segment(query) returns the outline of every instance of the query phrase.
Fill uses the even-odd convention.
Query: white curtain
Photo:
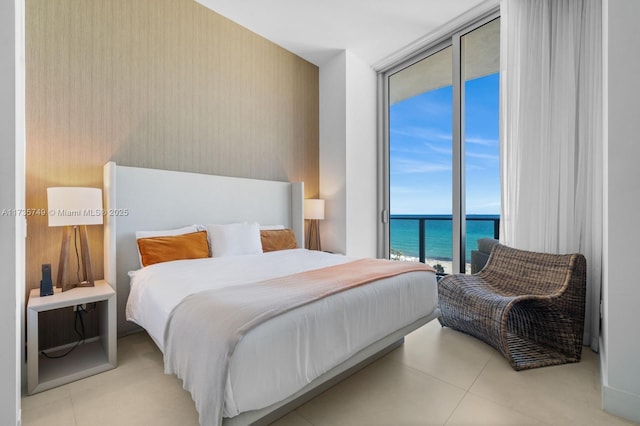
[[[601,0],[501,0],[501,168],[502,192],[501,241],[509,246],[530,250],[554,253],[581,252],[587,258],[587,299],[584,343],[597,350],[599,331],[599,313],[602,255],[602,115]]]

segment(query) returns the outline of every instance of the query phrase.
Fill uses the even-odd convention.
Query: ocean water
[[[452,223],[451,218],[437,220],[425,220],[425,242],[426,258],[447,261],[452,260],[453,247],[452,242]],[[391,250],[405,256],[414,257],[419,257],[419,219],[397,219],[391,218],[390,223],[390,236]],[[471,250],[477,249],[477,240],[481,238],[494,238],[494,220],[467,220],[466,259],[469,263],[471,256]]]

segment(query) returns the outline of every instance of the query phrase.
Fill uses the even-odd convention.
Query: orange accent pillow
[[[298,248],[295,236],[291,229],[283,229],[279,230],[261,230],[260,233],[263,252],[278,251],[276,250],[294,249]]]
[[[158,263],[176,260],[193,259],[204,258],[209,257],[209,248],[206,230],[197,232],[173,236],[166,236],[143,238],[137,240],[142,266],[147,266]]]

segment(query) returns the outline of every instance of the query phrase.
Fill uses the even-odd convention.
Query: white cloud
[[[427,147],[432,151],[436,153],[443,154],[449,156],[453,155],[452,154],[452,150],[451,145],[450,145],[443,147],[441,146],[437,146],[433,144],[426,144]]]
[[[494,146],[498,145],[498,140],[496,139],[490,139],[478,137],[466,137],[465,139],[465,143],[480,145],[485,146]]]
[[[470,214],[500,214],[500,209],[501,205],[500,201],[474,200],[469,200],[469,196],[467,199],[467,211]]]
[[[491,154],[476,153],[467,151],[465,154],[468,157],[476,158],[481,159],[488,160],[499,161],[499,155]]]
[[[409,126],[402,126],[402,129],[395,128],[391,128],[391,133],[403,136],[429,141],[446,141],[451,142],[452,138],[451,133],[444,133],[441,131],[430,128],[417,127]]]
[[[432,163],[419,160],[405,159],[393,159],[391,167],[392,173],[397,174],[430,173],[437,172],[450,171],[452,167],[451,164]]]
[[[429,149],[425,149],[426,144],[413,144],[409,145],[403,144],[399,147],[398,144],[394,144],[394,146],[390,147],[390,151],[394,153],[403,153],[415,155],[425,155],[429,153]]]

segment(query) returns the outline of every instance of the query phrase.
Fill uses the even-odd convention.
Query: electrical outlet
[[[84,303],[80,305],[74,305],[73,307],[73,311],[76,312],[81,305],[82,309],[86,311],[86,307],[87,307],[86,303]]]

